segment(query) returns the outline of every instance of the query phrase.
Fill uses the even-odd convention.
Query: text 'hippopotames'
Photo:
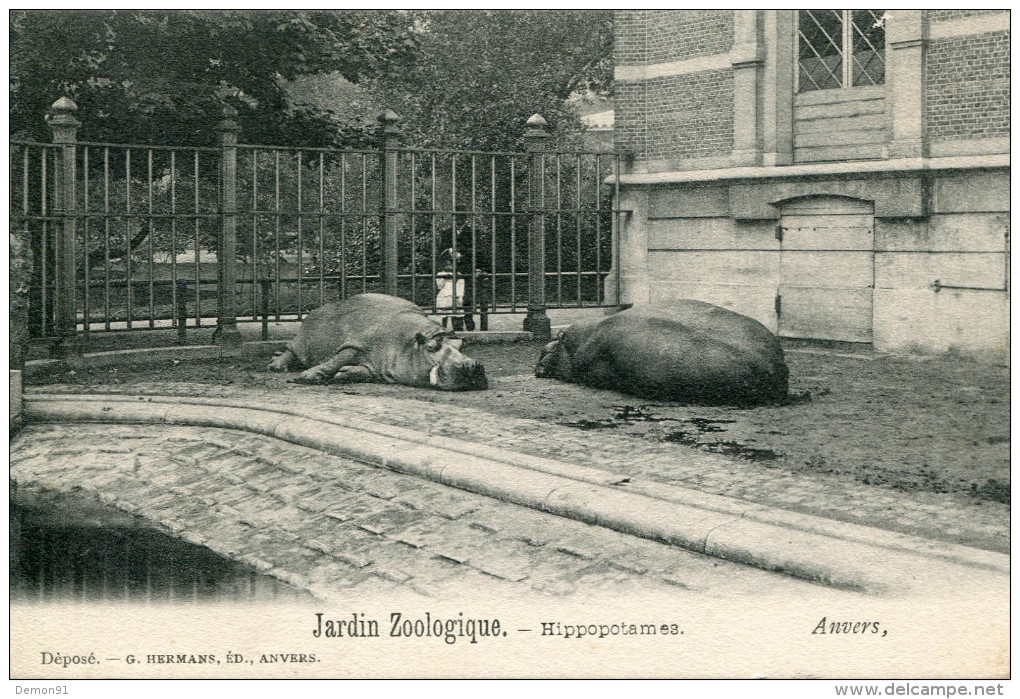
[[[380,294],[361,294],[314,310],[304,319],[297,335],[269,365],[271,371],[287,371],[307,367],[294,381],[300,383],[325,383],[333,381],[371,381],[450,390],[480,390],[488,387],[484,366],[459,352],[462,341],[430,319],[413,303],[396,297]]]
[[[595,322],[572,325],[555,341],[545,346],[535,370],[535,375],[619,391],[651,399],[708,405],[751,405],[780,401],[786,398],[788,390],[788,371],[778,339],[760,323],[743,315],[700,301],[682,300],[652,306],[631,308]]]

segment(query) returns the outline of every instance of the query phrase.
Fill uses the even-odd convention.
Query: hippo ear
[[[421,332],[417,332],[414,339],[415,343],[419,345],[424,345],[427,341],[427,337]]]

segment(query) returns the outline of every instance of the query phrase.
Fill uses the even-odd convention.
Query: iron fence
[[[34,270],[29,292],[29,332],[72,351],[87,349],[91,333],[174,327],[179,342],[187,342],[187,329],[216,326],[216,342],[238,342],[237,322],[277,322],[297,321],[315,307],[361,292],[384,292],[408,298],[432,314],[455,317],[455,326],[473,328],[476,315],[485,330],[488,314],[527,312],[526,329],[548,335],[546,309],[612,305],[618,297],[616,233],[619,229],[618,186],[621,158],[614,153],[546,151],[544,121],[534,116],[526,131],[527,153],[403,149],[392,111],[382,117],[378,149],[363,151],[237,144],[238,129],[229,106],[220,127],[221,147],[205,148],[77,142],[73,103],[65,98],[54,104],[49,121],[54,131],[54,144],[12,141],[10,158],[12,227],[30,242]]]

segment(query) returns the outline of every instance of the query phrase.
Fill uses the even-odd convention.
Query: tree
[[[336,145],[336,125],[325,111],[306,104],[296,106],[289,100],[286,83],[301,76],[334,71],[353,83],[370,75],[379,79],[414,58],[417,43],[407,14],[387,11],[261,11],[150,10],[18,11],[11,12],[10,132],[48,142],[49,134],[41,117],[57,97],[68,93],[78,104],[82,140],[170,145],[213,145],[225,101],[236,107],[246,142],[312,146]]]
[[[384,103],[401,115],[408,144],[424,147],[519,150],[524,123],[533,113],[541,113],[562,139],[582,130],[569,100],[574,95],[589,93],[608,95],[612,84],[612,11],[526,10],[475,11],[443,10],[412,13],[418,34],[419,58],[382,79],[368,82]]]

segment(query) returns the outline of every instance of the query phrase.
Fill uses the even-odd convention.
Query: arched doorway
[[[780,207],[781,216],[777,236],[780,241],[780,285],[777,291],[776,305],[778,334],[782,337],[872,343],[874,268],[874,202],[835,196],[812,196],[783,202]]]

